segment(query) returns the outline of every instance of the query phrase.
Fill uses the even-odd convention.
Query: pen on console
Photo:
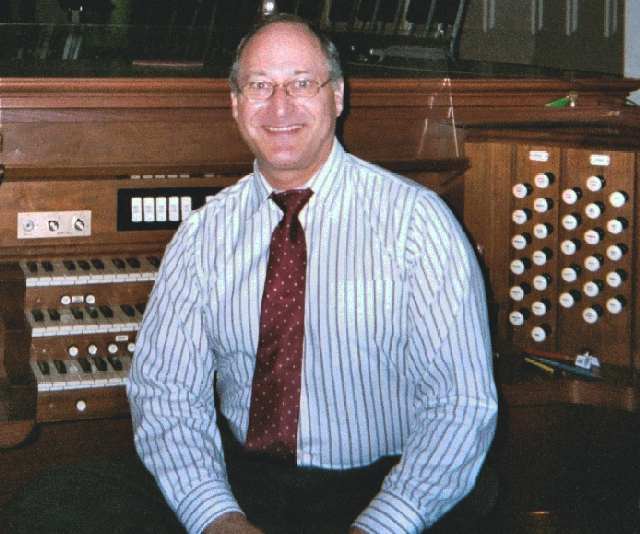
[[[578,374],[592,378],[596,378],[598,377],[588,370],[579,367],[561,363],[557,361],[544,358],[537,357],[536,360],[541,363],[546,364],[552,367],[563,370],[573,373]]]
[[[554,369],[551,367],[537,361],[533,359],[525,357],[524,361],[533,365],[549,373],[553,373]]]

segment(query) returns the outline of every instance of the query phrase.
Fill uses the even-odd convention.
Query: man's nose
[[[274,91],[270,99],[270,103],[275,109],[278,114],[284,114],[287,110],[287,108],[293,104],[294,99],[288,95],[286,88],[282,85],[277,85],[274,87]]]

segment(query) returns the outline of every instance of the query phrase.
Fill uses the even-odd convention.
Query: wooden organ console
[[[93,457],[113,455],[132,448],[124,381],[134,351],[137,328],[166,244],[186,214],[251,170],[252,159],[231,118],[227,81],[211,79],[0,79],[0,396],[0,453],[0,475],[5,483],[0,505],[27,476],[47,466]],[[421,182],[443,195],[464,222],[482,254],[495,315],[494,345],[504,350],[534,345],[549,350],[570,352],[587,345],[612,367],[635,370],[640,364],[635,334],[640,316],[636,292],[638,265],[636,212],[640,115],[624,105],[626,96],[640,84],[629,80],[592,80],[577,82],[546,80],[404,80],[360,79],[350,81],[348,105],[338,132],[348,151]],[[582,301],[591,303],[598,320],[587,320],[582,307],[560,306],[557,299],[575,290],[568,273],[578,263],[583,277],[589,273],[584,261],[591,256],[603,262],[590,298],[583,284]],[[431,135],[433,125],[455,121],[454,148],[445,148]],[[580,100],[576,108],[544,108],[545,104],[576,89]],[[635,383],[615,391],[637,409]],[[539,240],[525,251],[513,244],[526,233]],[[584,243],[577,254],[568,255],[565,249],[574,238]],[[593,219],[586,209],[603,204],[606,215]],[[580,230],[574,233],[566,221],[579,212]],[[535,288],[514,299],[514,286]],[[523,310],[550,305],[545,315]],[[525,380],[513,399],[528,395]],[[549,382],[546,393],[568,387]],[[591,401],[607,389],[594,389]]]

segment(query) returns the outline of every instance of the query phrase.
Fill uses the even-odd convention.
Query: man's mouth
[[[277,133],[282,133],[291,132],[302,128],[301,127],[300,125],[293,125],[291,126],[284,126],[280,127],[270,126],[266,126],[264,127],[267,131]]]

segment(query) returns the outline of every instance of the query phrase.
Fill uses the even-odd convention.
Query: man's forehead
[[[263,29],[251,38],[245,47],[240,57],[239,68],[244,73],[260,73],[267,74],[269,70],[285,70],[291,73],[305,73],[325,65],[325,59],[319,39],[307,28],[301,24],[290,22],[278,22]]]

